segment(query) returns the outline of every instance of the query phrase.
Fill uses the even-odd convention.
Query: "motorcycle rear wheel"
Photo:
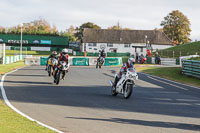
[[[117,96],[118,93],[117,93],[115,88],[113,87],[112,86],[111,92],[112,96]]]
[[[98,68],[98,62],[97,60],[96,68]]]

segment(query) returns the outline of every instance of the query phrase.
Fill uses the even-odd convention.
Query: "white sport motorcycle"
[[[137,73],[134,68],[128,68],[126,73],[122,74],[122,76],[120,80],[118,82],[115,89],[113,86],[113,83],[111,79],[110,81],[110,85],[111,83],[112,88],[111,92],[113,96],[115,96],[120,93],[121,94],[123,95],[125,99],[127,99],[131,96],[133,89],[134,84],[135,86],[135,81],[138,80],[138,76]],[[116,74],[115,77],[117,76]]]

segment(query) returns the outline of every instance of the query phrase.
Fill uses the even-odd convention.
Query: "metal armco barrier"
[[[82,57],[84,58],[78,57],[74,57],[72,60],[73,64],[71,65],[78,66],[89,66],[89,58],[85,57],[86,58]]]
[[[105,58],[105,61],[104,66],[112,66],[121,65],[122,63],[122,57],[117,57],[119,58]]]
[[[200,61],[190,60],[184,60],[182,66],[182,73],[186,75],[195,77],[200,78]]]
[[[174,58],[161,58],[161,64],[164,65],[170,65],[168,66],[172,65],[176,65],[176,59]],[[152,63],[155,64],[155,57],[152,57]]]

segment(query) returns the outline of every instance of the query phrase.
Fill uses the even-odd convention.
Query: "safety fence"
[[[96,65],[97,61],[97,57],[71,57],[70,60],[69,59],[71,65],[76,66],[87,66]],[[120,57],[114,57],[116,58],[108,57],[110,58],[105,58],[104,66],[113,66],[122,65],[122,58]],[[34,61],[34,60],[33,58],[27,59],[29,58],[25,58],[25,63],[31,65],[39,65],[33,62],[41,62],[40,63],[40,65],[46,65],[47,61],[47,58],[49,57],[41,57],[40,58],[36,58],[34,59],[37,60],[38,61]]]
[[[162,50],[158,51],[158,53],[161,57],[168,58],[177,58],[183,56],[196,55],[200,55],[200,52],[198,48],[196,50],[192,50],[189,52],[186,50],[179,51],[175,50]],[[155,54],[155,52],[151,54],[154,56]]]
[[[192,76],[193,77],[200,78],[200,61],[192,60],[184,60],[182,64],[182,73],[185,75]]]
[[[180,65],[179,60],[179,58],[160,58],[161,60],[161,65]],[[155,57],[147,57],[147,64],[155,64]]]
[[[21,55],[17,55],[15,56],[7,56],[3,57],[3,61],[2,64],[9,64],[14,63],[23,59],[24,57],[24,55],[19,56]]]

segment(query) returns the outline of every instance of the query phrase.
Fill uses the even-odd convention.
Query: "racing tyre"
[[[117,93],[115,88],[113,87],[112,86],[111,92],[112,96],[117,96],[118,93]]]
[[[59,70],[56,74],[56,79],[55,79],[57,86],[59,84],[60,80],[60,74]]]
[[[128,84],[127,87],[126,89],[125,87],[124,94],[124,98],[127,99],[131,96],[133,88],[133,85]]]

